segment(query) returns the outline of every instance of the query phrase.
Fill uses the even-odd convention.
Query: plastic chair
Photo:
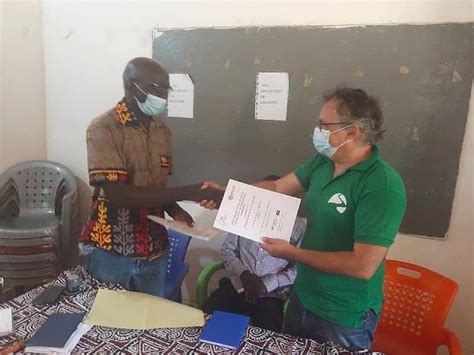
[[[198,276],[196,292],[196,297],[198,308],[202,309],[208,297],[208,290],[209,282],[212,276],[217,272],[225,268],[224,260],[218,260],[211,263],[202,269]],[[288,306],[289,300],[286,300],[284,307],[284,312],[285,314]]]
[[[448,347],[450,354],[461,355],[462,351],[456,335],[443,327],[447,315],[458,289],[457,283],[437,273],[425,268],[405,262],[390,260],[386,260],[386,272],[384,288],[385,300],[379,324],[375,336],[375,342],[371,350],[383,352],[391,355],[406,354],[416,355],[421,354],[435,354],[438,347],[444,344]]]
[[[176,302],[182,302],[181,287],[184,279],[189,270],[189,264],[184,261],[191,237],[174,230],[169,229],[168,232],[170,243],[169,256],[165,284],[165,298],[169,299]]]
[[[46,261],[54,261],[50,253],[39,254],[34,252],[34,247],[48,245],[53,246],[59,258],[59,268],[70,262],[73,256],[79,232],[77,198],[77,185],[75,177],[70,170],[60,164],[47,161],[32,161],[18,164],[8,169],[0,175],[0,253],[0,262],[12,262],[14,257],[18,263],[23,263],[23,269],[27,268],[25,264]],[[22,248],[23,252],[21,256],[13,257],[18,254],[6,254],[5,250],[12,247]],[[25,270],[23,277],[29,277],[28,270]],[[19,278],[21,273],[16,273]]]
[[[222,260],[218,260],[205,266],[201,271],[198,276],[196,292],[196,297],[198,308],[201,310],[208,297],[208,288],[209,282],[212,276],[218,271],[225,268],[224,261]]]

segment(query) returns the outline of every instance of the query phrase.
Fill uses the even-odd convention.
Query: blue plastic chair
[[[189,264],[184,261],[191,237],[174,230],[169,229],[168,232],[170,244],[169,253],[169,257],[165,282],[165,298],[179,303],[182,301],[181,286],[184,279],[189,270]]]

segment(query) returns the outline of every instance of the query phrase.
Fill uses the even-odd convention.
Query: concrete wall
[[[18,1],[0,1],[1,27],[1,88],[0,145],[0,172],[11,165],[26,160],[46,159],[46,126],[43,49],[41,6],[40,0]]]

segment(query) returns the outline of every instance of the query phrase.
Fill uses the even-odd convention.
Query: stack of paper
[[[87,333],[91,328],[91,326],[79,322],[84,318],[85,313],[72,314],[62,313],[58,313],[50,316],[28,342],[25,352],[40,353],[51,353],[70,354],[83,335]]]

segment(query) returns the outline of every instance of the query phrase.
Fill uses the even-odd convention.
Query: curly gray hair
[[[337,111],[343,121],[349,123],[354,123],[358,124],[363,134],[363,138],[362,143],[372,145],[383,138],[384,131],[382,128],[383,120],[383,114],[377,98],[368,95],[364,90],[347,87],[340,87],[323,93],[323,102],[326,103],[331,100],[335,100],[337,105]]]

